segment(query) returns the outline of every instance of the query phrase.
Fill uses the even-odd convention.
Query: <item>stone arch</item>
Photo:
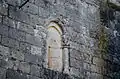
[[[47,59],[48,68],[59,71],[62,71],[63,67],[63,57],[62,42],[62,35],[63,33],[61,28],[58,24],[54,22],[50,22],[49,26],[48,24],[48,29],[46,30],[48,30],[47,45],[47,57],[48,61]]]

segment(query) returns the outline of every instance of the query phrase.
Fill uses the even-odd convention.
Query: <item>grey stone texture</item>
[[[106,0],[50,0],[30,0],[21,8],[18,7],[23,4],[26,0],[0,0],[0,79],[120,79],[120,61],[119,57],[120,47],[120,33],[119,35],[120,29],[119,30],[120,20],[120,9],[118,0],[110,0],[110,4],[111,3],[117,6],[117,8],[110,7],[105,5]],[[69,69],[69,73],[60,72],[49,69],[45,67],[46,61],[46,56],[47,52],[46,51],[47,31],[48,25],[52,20],[62,27],[64,36],[63,40],[65,44],[69,44],[71,46],[68,48],[69,58],[69,65],[68,63]],[[102,24],[104,27],[105,32],[101,30]],[[106,43],[107,38],[107,44]]]
[[[107,77],[104,78],[108,79],[106,78],[119,79],[120,77],[120,69],[119,64],[120,66],[119,60],[120,62],[119,57],[120,57],[119,52],[120,52],[119,48],[120,50],[119,45],[119,31],[120,31],[118,27],[119,26],[120,6],[119,8],[120,3],[119,5],[119,0],[109,0],[107,4],[111,5],[106,7],[110,8],[108,9],[105,8],[106,5],[105,4],[101,4],[101,7],[102,5],[100,12],[101,10],[101,18],[103,23],[106,27],[106,31],[108,38],[107,53],[103,54],[102,57],[105,61],[106,60],[105,64],[104,69],[105,72],[102,74],[107,74]],[[104,0],[103,3],[105,3]],[[116,7],[113,7],[114,6]]]

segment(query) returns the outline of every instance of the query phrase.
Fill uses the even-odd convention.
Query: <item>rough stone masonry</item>
[[[120,79],[120,25],[120,0],[27,0],[12,0],[0,0],[0,79]],[[62,71],[56,71],[51,69],[46,66],[47,45],[46,41],[48,36],[48,26],[51,22],[55,23],[61,27],[63,32],[62,37],[62,43],[68,46],[66,48],[68,55],[67,59],[63,57],[63,61],[67,61],[62,64],[67,64],[68,67],[67,72],[64,72],[64,68]]]

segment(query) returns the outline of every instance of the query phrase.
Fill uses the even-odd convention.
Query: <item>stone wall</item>
[[[0,79],[104,79],[111,79],[106,75],[105,74],[107,73],[105,68],[106,64],[104,59],[102,57],[101,51],[99,50],[99,46],[98,46],[100,39],[99,35],[101,35],[99,32],[101,31],[100,18],[99,1],[97,0],[29,0],[29,2],[22,7],[19,6],[25,2],[24,0],[0,0]],[[51,22],[49,21],[54,21],[58,23],[63,28],[65,37],[63,41],[67,44],[70,44],[69,53],[69,72],[70,73],[66,74],[63,72],[59,72],[52,70],[48,69],[45,67],[46,49],[47,27],[47,25]]]
[[[105,61],[106,59],[106,65],[105,69],[106,67],[106,69],[107,74],[105,75],[110,77],[108,78],[115,79],[119,79],[120,77],[120,62],[119,64],[120,60],[119,58],[120,56],[119,54],[120,50],[120,46],[119,48],[120,43],[119,34],[120,30],[119,27],[120,11],[120,5],[119,0],[108,0],[110,1],[106,1],[102,2],[105,4],[103,5],[102,6],[102,11],[101,9],[102,14],[101,14],[102,16],[102,20],[104,25],[105,25],[107,36],[108,34],[108,41],[107,52],[103,57]]]

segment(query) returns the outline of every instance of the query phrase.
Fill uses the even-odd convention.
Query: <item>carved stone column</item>
[[[64,64],[63,68],[64,66],[63,71],[65,73],[69,73],[69,49],[70,45],[63,45],[63,64]]]

